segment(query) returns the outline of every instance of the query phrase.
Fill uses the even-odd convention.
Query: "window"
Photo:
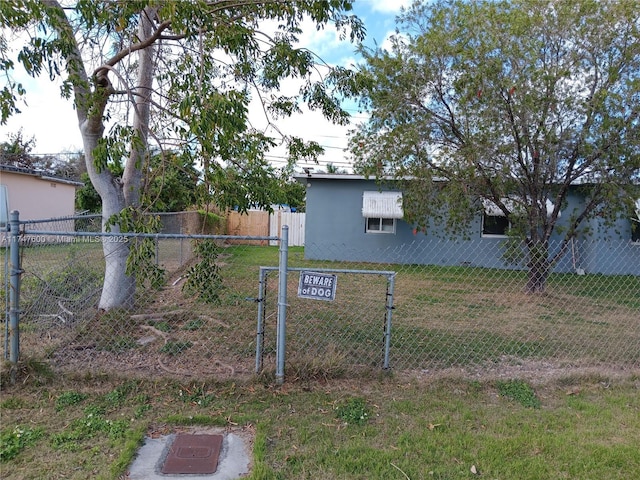
[[[370,217],[366,219],[366,233],[395,233],[396,227],[396,219],[391,219],[375,217],[375,218]]]
[[[505,216],[490,215],[486,213],[483,215],[482,236],[506,236],[509,229],[509,222]]]
[[[492,200],[484,199],[482,201],[484,209],[482,223],[482,235],[487,236],[502,237],[506,236],[510,228],[510,224],[503,210],[496,205]],[[528,199],[512,198],[506,197],[501,199],[503,206],[512,214],[524,214],[526,210],[526,206],[530,203]],[[544,209],[549,218],[554,210],[554,205],[548,198],[544,202]],[[541,202],[539,206],[541,210],[543,205]],[[561,216],[560,210],[557,217]]]
[[[373,191],[365,191],[363,194],[362,214],[366,222],[365,233],[389,233],[394,234],[396,230],[396,220],[403,218],[402,199],[402,193],[390,191],[381,192]]]
[[[509,229],[509,222],[504,213],[495,203],[485,198],[483,201],[484,210],[482,222],[482,236],[506,236]],[[507,199],[503,200],[503,202],[511,211],[514,210],[514,201]]]

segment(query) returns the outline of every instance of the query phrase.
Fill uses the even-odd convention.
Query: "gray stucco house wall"
[[[455,266],[459,265],[508,269],[521,268],[504,261],[502,245],[504,237],[482,235],[482,212],[470,223],[466,237],[452,237],[433,225],[426,233],[414,233],[414,227],[401,219],[395,220],[395,233],[367,232],[367,221],[363,214],[363,192],[394,191],[387,186],[380,187],[374,180],[355,175],[341,174],[311,174],[296,177],[306,188],[305,258],[316,260]],[[605,228],[595,220],[584,226],[583,231],[564,257],[555,268],[556,272],[574,272],[578,270],[591,273],[640,275],[640,242],[631,242],[631,219],[620,218],[614,227]],[[568,203],[559,220],[559,227],[567,223],[571,213],[583,200],[578,191],[569,194]],[[555,232],[551,242],[552,248],[560,243],[561,235]]]

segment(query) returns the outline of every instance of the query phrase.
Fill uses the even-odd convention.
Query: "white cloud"
[[[401,8],[405,8],[409,7],[413,0],[360,0],[363,4],[370,4],[371,10],[377,12],[385,14],[391,14],[400,12]],[[355,0],[358,2],[359,0]]]
[[[81,149],[82,143],[75,112],[72,101],[61,98],[60,93],[61,80],[57,77],[54,81],[50,81],[45,73],[38,78],[34,78],[28,75],[20,63],[16,62],[15,70],[11,73],[13,80],[22,84],[27,93],[25,101],[20,101],[17,106],[21,113],[12,115],[5,125],[0,125],[0,141],[7,140],[10,134],[15,134],[22,130],[24,140],[35,138],[35,147],[33,153],[58,153],[67,151],[76,152]],[[26,34],[3,29],[1,33],[8,41],[8,46],[11,51],[11,55],[17,55],[17,52],[28,39]]]
[[[67,151],[76,152],[82,149],[82,142],[76,115],[72,101],[61,98],[60,93],[60,83],[48,81],[45,75],[39,79],[37,86],[33,79],[26,78],[22,80],[27,92],[27,104],[18,104],[21,114],[15,114],[7,120],[7,125],[0,125],[0,138],[7,139],[10,134],[14,134],[21,130],[25,139],[35,138],[35,146],[33,153],[41,154],[58,153]]]

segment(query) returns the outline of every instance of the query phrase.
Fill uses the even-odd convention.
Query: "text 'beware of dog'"
[[[302,271],[300,275],[298,294],[299,298],[304,298],[329,301],[333,301],[335,299],[337,279],[337,275],[306,271]]]

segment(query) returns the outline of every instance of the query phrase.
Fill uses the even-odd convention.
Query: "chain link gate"
[[[256,349],[256,373],[263,372],[265,357],[275,363],[277,381],[282,383],[284,375],[284,358],[286,349],[288,377],[293,378],[325,378],[342,375],[347,370],[379,368],[386,369],[390,368],[390,355],[395,272],[382,270],[357,270],[305,267],[288,267],[287,272],[293,273],[292,279],[286,282],[286,289],[284,293],[275,287],[276,282],[268,282],[270,274],[282,275],[277,267],[261,267],[259,281],[258,311]],[[306,276],[324,278],[329,274],[335,274],[335,299],[330,300],[303,294],[300,290]],[[279,311],[285,302],[286,312],[284,318],[275,309],[272,301],[277,295]]]

